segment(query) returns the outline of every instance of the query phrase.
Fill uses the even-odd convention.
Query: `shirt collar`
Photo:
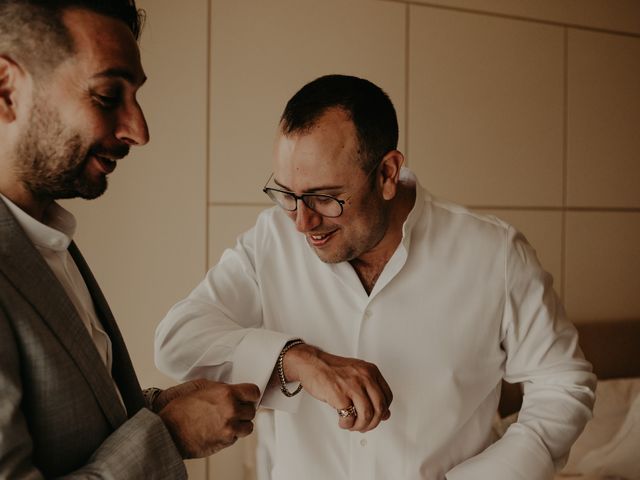
[[[25,232],[27,236],[35,246],[56,251],[62,251],[66,250],[71,242],[76,229],[76,218],[68,211],[55,202],[50,205],[46,212],[47,223],[45,224],[38,221],[25,212],[6,197],[1,194],[0,195],[20,226]]]
[[[412,171],[405,167],[402,167],[400,174],[400,181],[415,189],[416,194],[414,206],[408,215],[402,227],[402,243],[408,250],[410,241],[411,233],[416,223],[421,216],[424,208],[425,198],[428,195],[419,182],[416,176]]]

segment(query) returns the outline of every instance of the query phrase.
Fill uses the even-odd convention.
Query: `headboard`
[[[583,322],[576,324],[579,334],[579,343],[587,359],[592,363],[594,372],[599,379],[640,377],[640,318]],[[500,416],[505,417],[519,410],[522,403],[522,396],[520,384],[510,384],[503,381],[499,410]]]

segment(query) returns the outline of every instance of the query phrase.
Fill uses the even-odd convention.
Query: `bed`
[[[640,480],[640,319],[631,319],[582,322],[577,325],[580,344],[586,357],[592,364],[598,380],[594,418],[589,423],[573,447],[567,464],[557,476],[556,480],[601,480],[605,479]],[[504,382],[503,386],[496,429],[498,434],[503,433],[511,422],[515,421],[522,402],[521,386]]]

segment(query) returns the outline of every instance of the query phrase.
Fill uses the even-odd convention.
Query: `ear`
[[[381,189],[384,200],[391,200],[396,196],[401,168],[404,162],[404,157],[400,151],[392,150],[385,155],[382,160],[380,166],[380,173]]]
[[[0,55],[0,123],[10,123],[16,120],[17,114],[17,99],[21,88],[26,82],[26,75],[23,69],[8,57]]]

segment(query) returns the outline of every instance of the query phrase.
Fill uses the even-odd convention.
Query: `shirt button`
[[[369,319],[371,317],[371,313],[370,310],[365,310],[363,317],[366,319]]]
[[[363,439],[360,440],[360,444],[363,448],[364,447],[367,445],[367,440],[363,438]]]

